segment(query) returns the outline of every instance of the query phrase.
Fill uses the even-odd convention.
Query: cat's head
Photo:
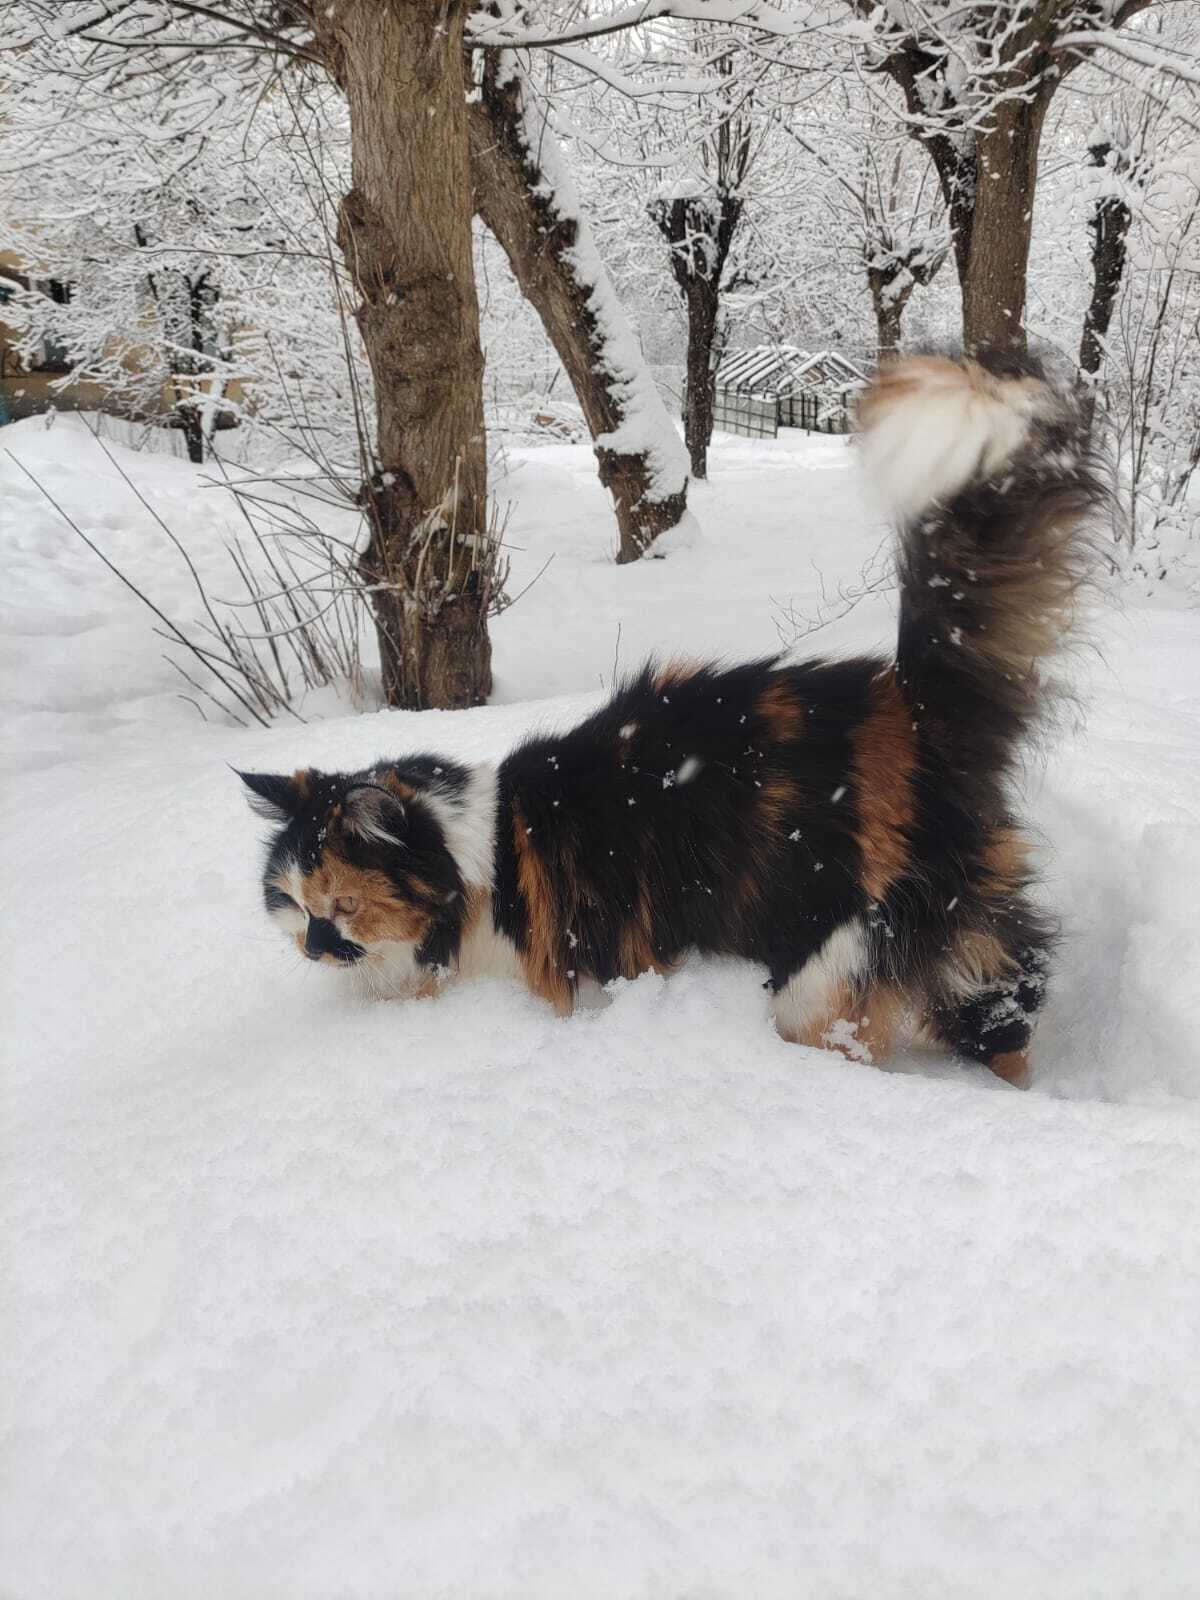
[[[263,897],[267,913],[307,958],[418,979],[421,971],[448,964],[455,951],[464,911],[464,884],[447,843],[435,798],[421,786],[421,775],[383,764],[358,774],[326,773],[311,769],[288,776],[240,772],[253,809],[279,826],[270,841],[263,879]]]

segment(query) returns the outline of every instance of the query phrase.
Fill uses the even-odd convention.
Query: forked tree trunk
[[[875,247],[869,242],[866,250],[868,287],[871,295],[877,330],[877,358],[881,362],[896,355],[900,350],[903,315],[915,287],[927,287],[940,270],[945,259],[945,251],[930,254],[926,248],[917,247],[901,253],[882,239]]]
[[[725,192],[712,195],[684,196],[654,200],[649,213],[668,243],[672,272],[685,304],[687,316],[687,377],[685,438],[694,477],[707,478],[707,453],[713,426],[714,377],[712,359],[719,312],[721,284],[729,252],[744,205],[738,196]]]
[[[509,52],[486,51],[480,94],[470,109],[475,208],[504,250],[521,291],[535,309],[567,373],[591,431],[601,481],[613,496],[619,531],[618,562],[638,560],[660,534],[675,525],[685,513],[687,473],[678,438],[597,253],[550,124],[529,104],[518,67]]]
[[[317,45],[348,100],[351,130],[352,186],[341,205],[338,238],[360,299],[355,313],[375,379],[378,468],[363,489],[372,532],[361,570],[380,589],[372,595],[387,703],[407,707],[462,707],[483,701],[492,687],[487,619],[491,595],[486,528],[486,464],[478,310],[473,264],[471,190],[462,42],[464,9],[438,0],[340,0],[339,5],[313,7]]]
[[[995,36],[988,72],[994,98],[986,107],[961,98],[955,79],[963,64],[937,41],[936,27],[923,16],[904,40],[893,38],[879,65],[902,89],[910,118],[909,129],[934,160],[953,229],[955,260],[962,294],[964,346],[1024,350],[1026,283],[1042,126],[1052,97],[1067,75],[1092,54],[1089,47],[1058,48],[1063,33],[1118,29],[1152,0],[1116,0],[1104,9],[1076,0],[1040,0],[1036,3],[998,8],[1001,31]],[[876,0],[848,0],[854,10],[870,22],[879,15]],[[973,41],[987,47],[985,21]]]
[[[966,350],[994,349],[1022,351],[1026,348],[1025,301],[1040,135],[1050,95],[1043,87],[1026,100],[1004,103],[990,115],[988,131],[952,139],[937,134],[924,141],[933,160],[950,217],[955,263],[962,297],[963,341]],[[920,86],[900,78],[911,106],[920,104]]]

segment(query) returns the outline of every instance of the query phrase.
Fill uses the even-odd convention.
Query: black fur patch
[[[737,954],[764,964],[777,987],[802,964],[837,924],[863,907],[850,737],[867,706],[867,684],[882,665],[875,660],[778,668],[769,660],[722,671],[706,665],[663,682],[649,666],[594,716],[564,735],[529,740],[501,765],[496,903],[496,926],[525,951],[534,918],[518,878],[517,828],[563,890],[560,967],[572,985],[584,974],[605,982],[625,972],[627,950],[642,948],[667,967],[689,949]],[[804,734],[785,743],[773,732],[760,710],[766,692],[782,684],[804,715]]]

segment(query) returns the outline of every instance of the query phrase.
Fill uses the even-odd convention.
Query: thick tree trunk
[[[1042,125],[1048,100],[1042,93],[1025,102],[1005,103],[993,115],[993,125],[986,135],[977,136],[972,217],[967,239],[965,274],[961,273],[964,345],[968,350],[987,348],[1023,351],[1026,345],[1025,307],[1027,274],[1038,167],[1038,152]]]
[[[378,589],[373,598],[387,703],[410,707],[462,707],[483,701],[492,687],[487,619],[493,589],[486,507],[486,454],[482,400],[482,361],[472,247],[472,206],[462,42],[463,8],[436,0],[341,0],[337,7],[314,7],[318,46],[347,97],[351,124],[352,187],[340,206],[339,241],[360,298],[356,316],[375,379],[378,467],[363,490],[372,532],[361,570]]]
[[[1131,212],[1128,204],[1117,196],[1102,196],[1095,203],[1089,223],[1092,234],[1092,292],[1084,320],[1079,356],[1079,370],[1093,380],[1100,369],[1105,355],[1105,339],[1124,273],[1127,254],[1127,236],[1131,221]],[[1110,149],[1109,145],[1095,145],[1089,153],[1093,165],[1104,167]],[[1094,406],[1094,387],[1086,400],[1090,414]]]
[[[940,137],[927,140],[950,215],[956,267],[962,296],[963,344],[968,351],[988,348],[1024,351],[1027,340],[1025,321],[1026,286],[1041,130],[1050,97],[1043,90],[1028,100],[1002,104],[993,114],[988,132],[974,135],[969,150]]]
[[[714,379],[712,358],[717,326],[718,301],[711,282],[695,278],[689,285],[686,297],[688,327],[685,440],[689,456],[692,476],[703,481],[707,475],[707,450],[711,440],[713,425]]]
[[[551,126],[541,122],[532,130],[520,73],[507,53],[487,52],[481,95],[469,109],[475,209],[504,250],[521,291],[536,310],[570,380],[591,432],[601,480],[614,499],[619,533],[618,562],[634,561],[649,549],[657,536],[677,523],[686,511],[686,469],[677,436],[618,304],[573,194]]]

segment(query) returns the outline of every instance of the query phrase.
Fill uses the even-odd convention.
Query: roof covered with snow
[[[716,375],[716,386],[747,392],[768,392],[784,396],[800,388],[821,387],[843,388],[866,383],[867,373],[836,351],[809,352],[792,345],[772,344],[732,352],[721,362]]]

